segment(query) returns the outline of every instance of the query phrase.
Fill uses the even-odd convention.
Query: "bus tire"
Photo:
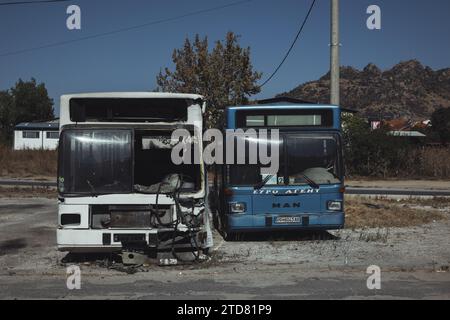
[[[203,248],[202,251],[204,255],[209,256],[210,256],[210,252],[211,253],[209,246],[208,248]]]
[[[230,241],[235,241],[237,238],[235,233],[232,233],[224,232],[223,236],[225,241],[232,242]]]
[[[213,225],[216,230],[220,231],[221,228],[218,214],[219,213],[215,212],[213,214]]]

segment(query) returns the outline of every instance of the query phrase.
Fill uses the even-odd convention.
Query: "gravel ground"
[[[59,262],[66,254],[55,251],[56,200],[41,198],[0,198],[0,299],[29,298],[35,299],[62,298],[78,299],[82,298],[109,299],[131,298],[136,299],[180,298],[247,299],[293,299],[316,298],[324,299],[381,298],[450,299],[450,208],[438,208],[447,218],[440,221],[418,227],[345,230],[319,234],[302,234],[248,236],[244,241],[226,242],[216,233],[211,261],[195,265],[166,267],[150,266],[132,275],[102,267],[94,263],[80,263],[82,275],[82,289],[71,291],[66,288],[66,267]],[[379,265],[382,273],[382,289],[373,291],[366,288],[366,268],[371,265]],[[437,210],[427,206],[426,210]],[[328,240],[314,240],[319,237]]]

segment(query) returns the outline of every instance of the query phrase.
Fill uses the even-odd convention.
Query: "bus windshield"
[[[98,194],[127,192],[131,191],[132,185],[132,130],[90,130],[64,130],[61,138],[59,168],[58,186],[61,193],[75,193]]]
[[[310,184],[312,180],[315,184],[339,184],[342,180],[342,164],[339,145],[339,137],[337,134],[325,133],[284,133],[280,135],[280,141],[274,141],[279,147],[279,169],[277,173],[268,177],[260,174],[260,170],[261,166],[248,164],[244,165],[229,165],[229,181],[230,185],[253,186],[260,184],[266,177],[267,182],[264,185],[301,185]],[[248,151],[246,155],[248,160]]]
[[[67,129],[63,130],[60,141],[58,187],[60,193],[64,195],[96,195],[134,193],[157,193],[165,188],[158,188],[172,176],[177,175],[182,176],[183,183],[180,189],[184,192],[197,192],[201,187],[201,168],[199,164],[187,164],[175,165],[171,159],[172,148],[176,143],[172,141],[169,130],[121,129],[87,129]],[[192,143],[190,155],[194,156],[194,148],[199,148],[198,144]]]

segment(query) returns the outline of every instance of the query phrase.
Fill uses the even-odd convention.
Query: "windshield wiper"
[[[95,189],[91,182],[87,179],[86,180],[87,184],[88,184],[92,191],[92,195],[93,197],[97,197],[98,195],[98,194]]]
[[[304,179],[312,188],[316,189],[320,189],[320,187],[315,181],[311,179],[307,176],[304,174],[302,173],[300,174]]]
[[[274,175],[268,174],[270,175],[268,175],[260,182],[253,187],[255,188],[253,189],[258,190],[265,186],[268,182]]]
[[[255,191],[256,190],[260,189],[265,186],[268,182],[274,175],[268,175],[260,182],[254,186]],[[320,189],[320,186],[313,180],[304,174],[301,174],[302,177],[312,188],[316,189]]]
[[[313,180],[304,174],[300,174],[304,180],[308,183],[308,185],[315,189],[320,189],[320,186]],[[258,190],[265,186],[268,182],[274,175],[268,175],[260,182],[253,187],[255,188],[253,189]]]

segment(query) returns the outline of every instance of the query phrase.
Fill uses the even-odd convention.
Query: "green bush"
[[[362,118],[355,116],[351,116],[343,119],[343,128],[344,152],[346,172],[348,177],[356,176],[377,177],[387,178],[391,177],[404,178],[433,178],[446,179],[450,178],[450,148],[444,146],[438,147],[425,147],[424,143],[432,138],[433,131],[426,130],[427,138],[420,144],[411,143],[408,139],[389,135],[389,128],[385,127],[381,127],[380,129],[372,130],[367,122]]]
[[[397,175],[402,171],[402,167],[407,159],[412,147],[410,143],[405,139],[387,134],[389,130],[386,126],[379,129],[372,130],[367,122],[361,118],[354,115],[344,119],[343,124],[344,151],[346,171],[349,176],[355,175],[364,176],[368,176],[385,177],[393,175]]]

